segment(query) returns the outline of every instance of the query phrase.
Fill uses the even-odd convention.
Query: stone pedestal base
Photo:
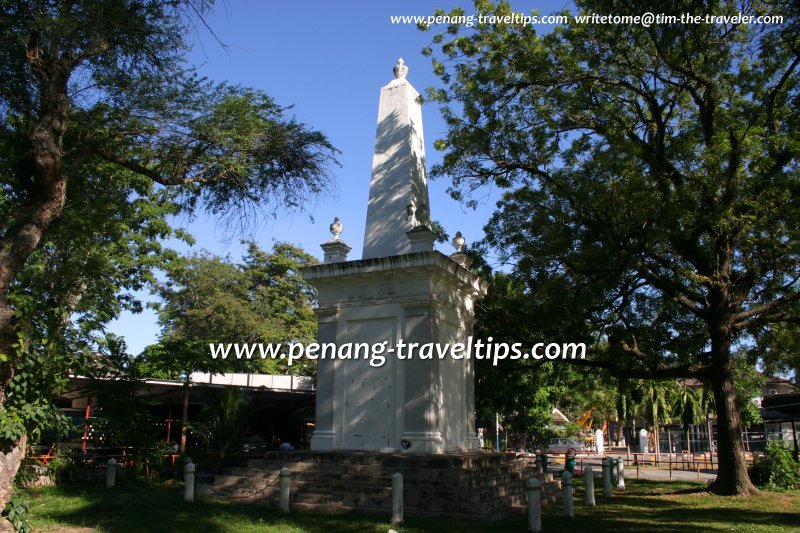
[[[513,455],[478,452],[453,454],[421,455],[395,453],[294,451],[290,452],[270,452],[262,459],[250,460],[247,467],[228,469],[225,475],[217,476],[213,485],[204,486],[204,494],[222,498],[226,497],[278,504],[277,476],[280,469],[286,466],[291,474],[291,507],[295,509],[332,510],[350,510],[391,513],[391,477],[396,471],[403,475],[405,513],[410,516],[434,516],[481,520],[498,520],[512,512],[525,510],[526,502],[524,482],[532,476],[535,469],[532,460],[515,459]],[[558,491],[558,481],[543,486],[543,503]]]

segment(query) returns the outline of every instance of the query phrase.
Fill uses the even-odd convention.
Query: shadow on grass
[[[317,515],[316,519],[307,513],[293,514],[288,517],[269,507],[263,505],[200,499],[192,503],[183,502],[182,489],[155,487],[119,486],[111,490],[96,487],[78,486],[67,486],[33,493],[31,513],[35,525],[41,528],[53,528],[53,523],[73,527],[89,527],[116,533],[133,532],[165,532],[198,531],[202,533],[242,532],[259,530],[320,532],[325,531],[353,532],[374,530],[374,520],[361,521],[356,517],[340,514]]]
[[[599,530],[645,531],[649,532],[687,530],[730,530],[747,531],[754,528],[765,530],[784,528],[788,531],[796,531],[800,526],[800,513],[796,510],[800,504],[800,493],[785,495],[766,492],[763,498],[736,498],[716,496],[708,492],[707,485],[688,482],[678,482],[666,483],[654,481],[637,480],[632,483],[628,491],[616,493],[610,501],[597,496],[597,506],[593,509],[582,505],[584,495],[582,489],[576,496],[576,514],[575,527],[579,524]],[[559,527],[558,522],[551,522],[552,526],[566,532],[574,529]]]
[[[191,504],[183,502],[181,489],[157,487],[118,486],[111,490],[87,486],[67,486],[33,492],[31,515],[38,530],[52,528],[55,523],[73,527],[91,527],[110,532],[153,532],[198,531],[202,533],[297,532],[386,532],[390,527],[388,516],[353,513],[328,513],[294,512],[287,516],[273,508],[258,504],[200,499]],[[610,501],[597,496],[597,507],[589,508],[584,504],[582,483],[577,484],[575,498],[575,520],[561,518],[561,504],[550,505],[543,510],[543,527],[545,531],[641,531],[654,532],[683,530],[765,530],[784,528],[788,531],[800,529],[800,517],[796,510],[800,501],[800,493],[753,499],[733,499],[704,494],[703,486],[687,482],[666,483],[634,481],[627,492],[618,492]],[[518,514],[496,523],[468,523],[444,519],[409,518],[403,528],[394,528],[406,533],[449,530],[463,532],[504,531],[526,531],[525,515]]]
[[[297,532],[321,533],[332,532],[384,532],[390,530],[389,516],[350,512],[334,513],[310,512],[293,512],[287,516],[273,507],[261,504],[214,500],[201,498],[192,503],[183,502],[182,489],[154,487],[118,486],[111,490],[93,486],[67,486],[54,489],[44,489],[32,493],[31,515],[37,529],[56,529],[60,526],[93,528],[114,533],[137,532],[165,532],[198,531],[202,533]],[[394,526],[398,531],[411,533],[452,529],[465,532],[492,531],[495,526],[504,531],[525,531],[524,520],[518,515],[497,524],[465,523],[443,519],[410,518],[402,528]]]

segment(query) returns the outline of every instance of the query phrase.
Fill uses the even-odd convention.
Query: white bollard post
[[[598,454],[604,453],[604,446],[605,444],[603,431],[601,429],[597,429],[594,434],[595,440],[595,449]]]
[[[392,515],[391,524],[396,525],[402,525],[404,521],[403,514],[403,476],[399,472],[392,475]]]
[[[592,466],[586,466],[584,469],[585,488],[586,492],[585,496],[587,504],[591,506],[595,506],[594,482],[593,471]]]
[[[289,500],[290,488],[290,473],[288,468],[284,467],[280,470],[279,477],[279,507],[282,512],[286,513],[290,512]]]
[[[617,475],[618,479],[617,488],[623,490],[625,489],[624,474],[624,461],[622,457],[617,459]]]
[[[611,469],[611,458],[605,457],[602,461],[603,492],[603,496],[608,498],[612,496],[612,485],[611,478],[612,474]]]
[[[529,479],[526,483],[526,487],[528,498],[528,532],[539,533],[542,531],[541,520],[541,482],[534,476]]]
[[[572,473],[565,469],[561,476],[562,482],[563,516],[570,519],[574,518],[573,501]]]
[[[196,466],[190,461],[185,464],[184,469],[185,486],[184,497],[185,502],[193,502],[194,493],[195,477],[195,472]]]
[[[107,464],[106,481],[106,488],[109,489],[115,486],[115,481],[117,461],[113,458],[109,459]]]

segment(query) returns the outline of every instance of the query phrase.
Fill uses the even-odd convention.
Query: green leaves
[[[28,494],[20,490],[15,490],[4,510],[0,519],[5,519],[9,521],[15,530],[20,533],[29,533],[34,530],[28,521],[28,515],[30,508]]]
[[[294,120],[287,108],[280,107],[262,92],[242,87],[221,84],[215,87],[204,86],[196,96],[196,108],[193,114],[175,124],[178,133],[166,137],[160,132],[152,139],[157,148],[141,160],[170,185],[202,184],[200,187],[183,187],[184,206],[194,208],[198,201],[210,213],[238,220],[250,214],[251,206],[268,202],[278,211],[299,209],[307,199],[332,192],[333,183],[329,171],[330,165],[335,164],[336,151],[323,135]],[[168,152],[164,153],[161,146],[170,146]]]
[[[538,36],[527,27],[483,25],[451,37],[444,35],[431,61],[445,88],[429,91],[429,97],[443,103],[449,134],[436,145],[446,153],[432,174],[452,179],[452,195],[469,205],[473,192],[490,183],[506,190],[487,229],[486,244],[495,248],[537,294],[558,293],[563,305],[581,312],[576,321],[594,324],[597,339],[607,341],[607,356],[645,375],[657,376],[664,367],[685,367],[689,375],[707,369],[711,291],[724,285],[733,337],[745,339],[759,327],[778,319],[794,332],[797,313],[757,312],[771,301],[783,305],[800,299],[796,279],[800,271],[800,206],[795,182],[800,143],[797,115],[790,103],[800,97],[795,57],[789,42],[766,30],[699,25],[691,26],[662,25],[648,29],[633,26],[573,24]],[[508,3],[481,2],[479,10],[497,14],[511,12]],[[584,2],[582,10],[607,12],[602,2]],[[760,46],[773,52],[753,55]]]
[[[301,267],[316,263],[316,259],[293,245],[286,243],[275,243],[272,252],[265,252],[251,242],[241,264],[205,253],[177,259],[168,267],[168,280],[159,286],[159,294],[164,302],[158,312],[163,334],[158,344],[147,348],[145,358],[149,369],[176,378],[188,371],[221,372],[230,370],[275,373],[280,372],[279,361],[256,358],[252,360],[212,359],[209,352],[209,343],[267,343],[310,342],[316,339],[316,317],[311,306],[316,297],[315,290],[302,279]]]
[[[14,443],[25,434],[30,434],[35,440],[46,428],[64,435],[71,427],[71,423],[51,402],[52,392],[63,390],[68,386],[68,377],[64,369],[71,367],[76,368],[80,363],[80,354],[65,353],[57,343],[50,344],[21,336],[21,342],[16,345],[16,352],[13,356],[16,372],[6,388],[4,401],[0,409],[0,438]]]
[[[774,441],[767,444],[764,456],[758,459],[750,470],[750,474],[755,484],[773,490],[797,490],[800,486],[800,466],[793,457],[791,451],[783,447],[782,442]]]
[[[648,417],[655,424],[671,411],[662,383],[679,378],[709,380],[717,397],[722,463],[718,491],[741,494],[749,489],[739,435],[742,423],[751,423],[744,391],[733,394],[735,352],[760,340],[753,353],[757,360],[767,349],[774,368],[794,366],[785,355],[800,331],[800,191],[797,186],[800,155],[800,82],[796,24],[787,27],[661,24],[646,28],[634,25],[573,23],[539,36],[531,27],[479,25],[472,30],[437,34],[431,61],[444,89],[429,91],[442,105],[448,133],[439,145],[445,150],[442,163],[433,169],[433,176],[452,179],[452,195],[470,205],[477,190],[493,184],[505,191],[487,228],[484,246],[495,249],[530,297],[517,303],[542,331],[591,335],[597,348],[587,364],[622,378],[654,380],[646,389]],[[627,3],[584,0],[578,4],[582,12],[636,14],[639,8]],[[481,12],[500,14],[511,11],[508,3],[481,1]],[[713,2],[702,8],[722,11],[738,9],[734,2]],[[797,16],[789,3],[769,6],[776,13]],[[679,8],[689,13],[700,8],[688,4]],[[523,336],[531,325],[516,324]]]
[[[679,420],[684,432],[688,432],[690,426],[697,424],[702,420],[706,412],[702,407],[700,397],[696,389],[689,388],[684,384],[679,388],[672,401],[672,417]]]

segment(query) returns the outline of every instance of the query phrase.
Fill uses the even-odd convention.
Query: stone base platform
[[[512,512],[525,510],[527,499],[523,483],[534,474],[534,463],[527,459],[515,459],[512,455],[480,452],[432,455],[418,455],[394,453],[294,451],[290,452],[270,452],[260,459],[251,459],[246,467],[228,468],[223,475],[216,475],[212,485],[198,485],[198,494],[214,497],[259,502],[277,505],[279,494],[278,474],[281,468],[287,467],[291,474],[290,503],[293,509],[361,511],[391,513],[391,479],[395,472],[402,473],[404,482],[404,513],[409,516],[440,516],[476,520],[498,520]],[[549,476],[538,475],[543,482],[542,504],[553,502],[559,497],[560,483]]]

